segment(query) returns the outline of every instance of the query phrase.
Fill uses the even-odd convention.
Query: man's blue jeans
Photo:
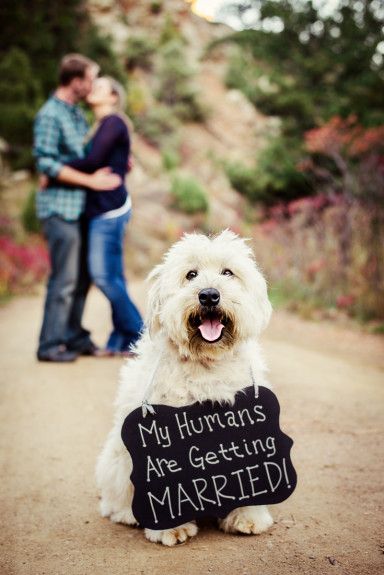
[[[109,350],[115,352],[128,350],[138,339],[143,327],[143,322],[139,311],[130,299],[127,289],[123,266],[123,245],[125,228],[130,216],[130,212],[115,218],[105,219],[97,217],[90,220],[89,225],[89,239],[88,266],[92,282],[101,290],[110,302],[112,311],[113,330],[105,347]]]
[[[86,263],[87,246],[86,245],[87,235],[84,221],[67,221],[57,216],[52,216],[42,221],[42,227],[47,241],[50,256],[51,270],[47,287],[43,322],[40,335],[38,350],[38,356],[54,350],[64,343],[69,348],[80,352],[90,344],[89,332],[80,325],[90,281]]]

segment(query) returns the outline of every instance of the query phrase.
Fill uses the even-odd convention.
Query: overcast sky
[[[216,19],[220,9],[227,4],[234,3],[234,0],[190,0],[193,5],[193,11],[199,15],[213,21]],[[315,0],[315,5],[323,7],[322,12],[324,15],[332,12],[338,5],[340,0]],[[227,17],[225,23],[237,29],[240,29],[240,22],[234,17]],[[278,24],[276,24],[277,28],[273,31],[280,31],[278,28]],[[252,15],[250,10],[249,17],[251,20]],[[272,28],[273,30],[273,23],[271,23]]]

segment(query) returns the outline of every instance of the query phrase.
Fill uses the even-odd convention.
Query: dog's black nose
[[[216,306],[219,304],[220,299],[220,295],[219,291],[214,288],[207,288],[202,290],[201,290],[198,295],[201,305],[209,307]]]

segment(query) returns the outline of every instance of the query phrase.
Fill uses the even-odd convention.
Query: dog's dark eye
[[[195,278],[198,274],[197,270],[190,270],[186,275],[186,279],[190,281],[191,280]]]
[[[234,275],[232,271],[229,269],[228,268],[224,269],[221,273],[223,275],[228,276],[232,276]]]

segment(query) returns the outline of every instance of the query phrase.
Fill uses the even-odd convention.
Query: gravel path
[[[332,325],[306,322],[278,311],[264,337],[264,347],[271,370],[270,376],[282,407],[281,426],[295,441],[293,460],[298,473],[298,487],[290,500],[271,508],[276,523],[270,533],[252,537],[225,535],[209,523],[203,525],[199,535],[188,543],[172,549],[149,543],[140,530],[113,524],[99,516],[93,475],[95,460],[109,428],[120,360],[82,358],[72,365],[40,364],[35,361],[34,353],[42,306],[41,295],[15,299],[0,310],[1,446],[2,458],[0,491],[1,501],[1,574],[56,575],[140,574],[161,575],[227,574],[252,575],[320,574],[375,575],[384,572],[383,497],[384,488],[383,425],[384,399],[384,348],[382,339]],[[108,329],[108,309],[102,297],[94,290],[89,298],[86,320],[100,345]],[[138,302],[142,300],[143,286],[139,282],[131,288]]]

